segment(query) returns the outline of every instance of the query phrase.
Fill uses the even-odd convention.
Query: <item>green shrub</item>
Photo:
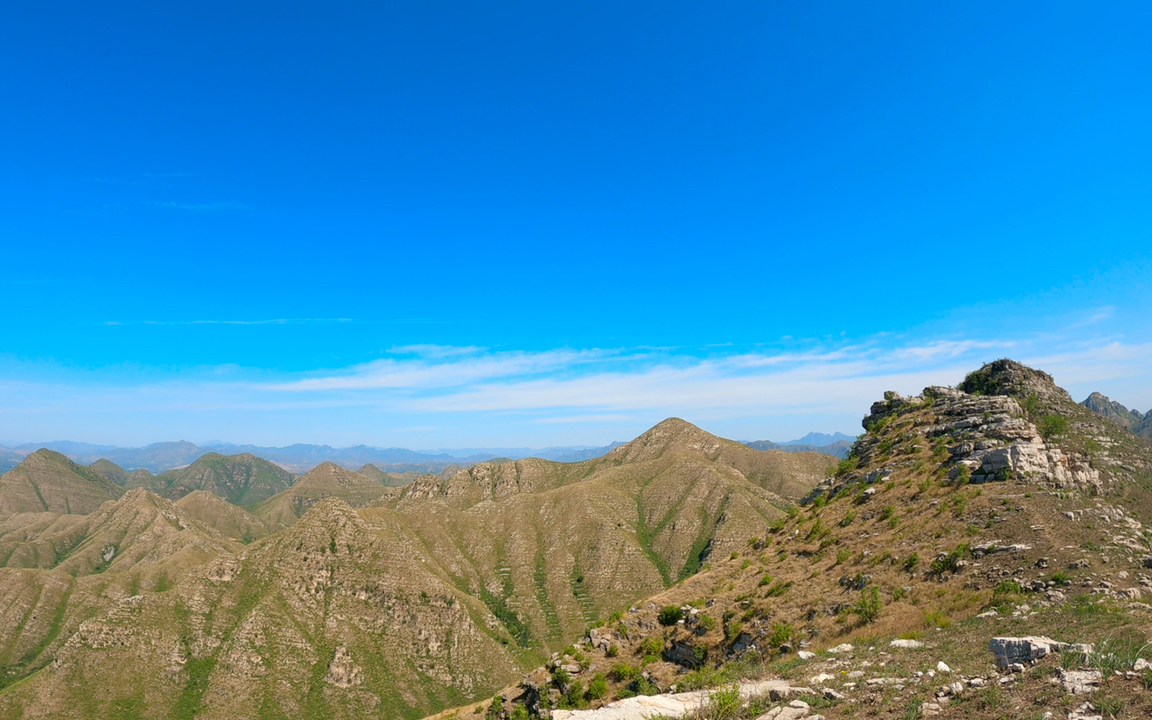
[[[1036,425],[1043,439],[1047,441],[1060,437],[1067,433],[1070,424],[1066,416],[1055,414],[1049,414],[1040,418]]]
[[[664,642],[660,636],[654,635],[649,635],[642,642],[638,648],[642,656],[649,657],[659,656],[663,650]]]
[[[551,675],[552,684],[559,690],[563,691],[571,683],[571,677],[568,672],[561,667],[557,667],[552,670]]]
[[[918,563],[919,559],[918,553],[914,552],[909,556],[907,557],[903,564],[903,568],[905,571],[912,572]]]
[[[933,575],[941,575],[945,572],[957,572],[960,567],[960,562],[963,557],[968,551],[968,544],[962,544],[948,554],[933,560],[930,570]]]
[[[632,680],[639,676],[639,671],[631,665],[622,662],[618,662],[613,665],[608,674],[609,678],[616,682],[627,682]]]
[[[839,461],[836,470],[837,475],[843,475],[856,469],[859,464],[859,458],[853,455]]]
[[[604,698],[607,694],[607,685],[605,676],[601,673],[596,673],[590,681],[585,696],[587,700],[596,700]]]
[[[766,597],[776,597],[784,594],[792,587],[793,583],[791,580],[783,583],[778,582],[770,588],[766,593]]]
[[[1007,580],[998,584],[994,590],[994,597],[1008,595],[1017,595],[1022,593],[1023,591],[1019,583],[1014,580]]]
[[[710,720],[735,720],[739,715],[742,708],[742,702],[739,688],[734,685],[727,688],[714,690],[710,693],[704,716]]]
[[[726,637],[728,641],[735,641],[743,631],[743,624],[738,621],[730,621],[726,628]]]
[[[712,617],[705,614],[698,615],[697,623],[700,628],[705,632],[711,631],[716,626],[716,620]]]
[[[758,587],[761,587],[769,585],[773,579],[771,575],[766,572],[762,577],[758,583]]]
[[[658,621],[661,625],[670,626],[677,624],[683,617],[683,613],[680,607],[673,605],[663,606],[658,615]]]
[[[858,616],[862,625],[867,625],[874,621],[879,615],[882,606],[879,595],[878,588],[874,586],[870,588],[870,592],[866,591],[862,594],[861,598],[853,608],[852,612]]]
[[[768,641],[769,646],[778,647],[790,641],[794,634],[794,627],[789,623],[775,623],[771,634]]]

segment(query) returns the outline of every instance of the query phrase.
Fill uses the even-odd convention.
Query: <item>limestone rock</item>
[[[1075,695],[1089,693],[1098,689],[1102,679],[1101,672],[1093,670],[1066,670],[1060,669],[1060,681],[1065,692]]]

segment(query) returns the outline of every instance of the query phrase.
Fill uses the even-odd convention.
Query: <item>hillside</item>
[[[100,459],[88,465],[89,469],[104,477],[114,484],[123,487],[130,474],[118,465],[106,459]]]
[[[141,489],[133,489],[116,501],[107,501],[90,515],[59,515],[47,512],[16,515],[0,523],[0,557],[5,558],[5,567],[0,568],[0,689],[49,664],[63,645],[81,631],[86,620],[108,612],[115,613],[139,600],[141,593],[165,591],[190,569],[221,556],[230,556],[242,546],[223,537],[166,500]]]
[[[98,473],[76,464],[61,454],[44,449],[28,454],[20,464],[0,477],[0,519],[21,513],[85,514],[94,511],[104,502],[119,497],[123,490]]]
[[[332,463],[323,463],[301,477],[289,488],[252,507],[250,511],[270,528],[282,528],[291,526],[311,507],[324,498],[332,497],[339,498],[354,507],[367,505],[388,491],[386,487],[372,479]]]
[[[644,717],[643,706],[667,713],[715,720],[763,717],[904,718],[936,716],[969,719],[1079,717],[1143,718],[1152,714],[1152,673],[1143,672],[1152,620],[1149,604],[1152,524],[1152,446],[1073,402],[1047,375],[1009,361],[997,361],[970,375],[958,389],[935,387],[909,399],[892,392],[873,406],[853,455],[797,509],[707,569],[615,616],[500,695],[502,701],[461,707],[441,717],[524,717],[558,708],[553,718],[633,720]],[[1000,645],[1036,655],[1013,656],[1014,666],[998,665],[989,647],[993,637],[1024,638]],[[703,689],[714,694],[651,697],[644,705],[618,698]],[[735,681],[747,682],[744,700],[718,692]],[[611,703],[611,714],[581,709]]]
[[[142,478],[143,486],[169,499],[177,500],[196,490],[208,491],[236,505],[251,505],[261,502],[290,487],[296,479],[293,474],[269,461],[246,453],[228,456],[212,453],[208,453],[198,458],[189,466],[148,478]]]
[[[53,665],[0,695],[0,715],[81,717],[107,714],[119,707],[145,707],[159,716],[238,717],[258,714],[413,717],[484,694],[509,682],[581,633],[589,618],[618,609],[699,568],[712,552],[726,552],[783,515],[790,500],[762,486],[799,496],[811,489],[831,460],[826,456],[763,454],[715,437],[681,421],[668,421],[604,458],[571,465],[534,460],[475,466],[444,480],[424,476],[405,489],[392,489],[333,465],[321,466],[255,509],[257,515],[291,527],[191,571],[170,592],[147,593],[127,611],[103,613],[61,647]],[[139,672],[158,679],[143,686],[133,679]],[[345,500],[362,504],[376,499],[374,506],[354,509]]]
[[[237,506],[206,490],[195,490],[176,501],[175,505],[184,511],[193,520],[225,537],[245,543],[249,543],[270,534],[269,528],[259,519]]]
[[[357,470],[358,473],[375,481],[387,487],[402,487],[411,483],[420,475],[412,471],[400,473],[384,471],[372,464],[365,464]]]

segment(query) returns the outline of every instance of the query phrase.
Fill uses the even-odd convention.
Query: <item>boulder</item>
[[[890,647],[901,648],[918,648],[923,647],[923,643],[919,641],[911,639],[897,639],[890,642]]]
[[[989,643],[989,649],[994,655],[996,666],[1000,669],[1011,669],[1013,665],[1018,665],[1030,664],[1043,657],[1060,649],[1061,643],[1050,638],[1042,636],[1028,636],[1024,637],[995,637]]]

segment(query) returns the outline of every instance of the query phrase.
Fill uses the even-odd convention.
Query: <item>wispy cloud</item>
[[[404,444],[515,444],[533,436],[542,444],[574,444],[622,439],[669,415],[680,416],[731,436],[754,439],[791,437],[812,430],[853,432],[872,402],[888,388],[911,394],[931,384],[953,385],[982,363],[1007,355],[1049,372],[1078,398],[1097,388],[1142,411],[1152,404],[1152,342],[1129,341],[1122,337],[1088,337],[1078,330],[1023,339],[872,337],[849,342],[812,341],[800,349],[713,347],[692,349],[604,348],[519,351],[423,344],[391,347],[384,358],[354,366],[302,373],[285,373],[236,367],[200,368],[166,374],[124,368],[111,372],[57,368],[40,379],[18,379],[0,366],[0,436],[34,425],[56,431],[84,418],[106,425],[110,418],[150,418],[151,427],[185,428],[142,439],[150,441],[190,435],[188,428],[234,440],[362,442],[387,445],[389,432]],[[300,322],[345,322],[349,319],[179,321],[173,324],[261,325]],[[280,435],[250,437],[253,427]]]

